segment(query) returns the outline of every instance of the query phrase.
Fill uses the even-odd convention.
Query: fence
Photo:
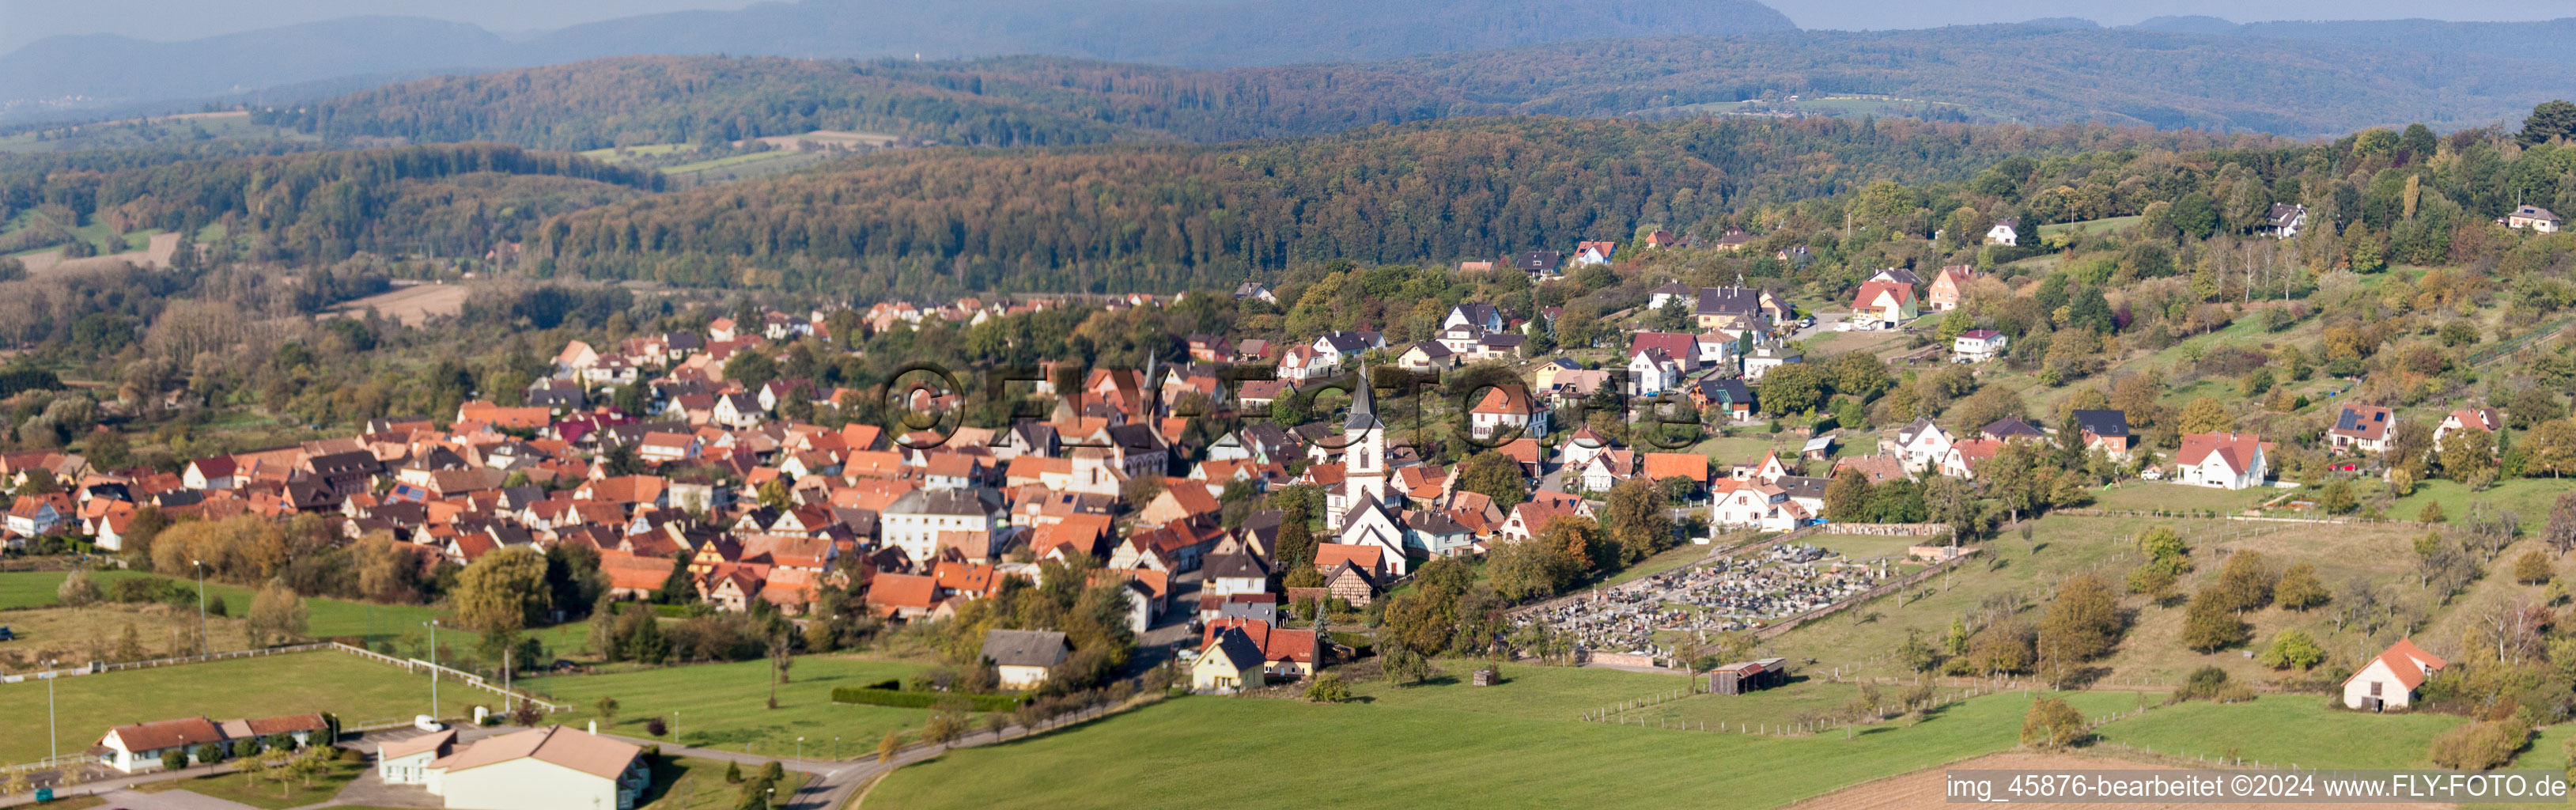
[[[118,663],[96,663],[89,666],[75,669],[1,676],[0,683],[17,683],[26,680],[77,676],[242,658],[260,657],[320,650],[330,645],[324,643],[308,644],[246,650]]]
[[[1766,640],[1786,633],[1810,622],[1916,584],[1976,556],[1970,553],[1963,554],[1938,562],[1908,576],[1876,586],[1858,595],[1806,613],[1791,617],[1773,625],[1753,632],[1756,639]]]
[[[471,687],[487,690],[499,695],[530,703],[549,713],[569,710],[569,705],[551,702],[518,690],[505,688],[491,683],[483,676],[418,659],[400,658],[337,642],[309,646],[317,649],[326,647],[402,668],[414,675],[426,671],[462,682]]]
[[[1927,523],[1826,523],[1815,527],[1819,533],[1845,535],[1886,536],[1930,536],[1948,534],[1950,530],[1946,524]]]
[[[2524,335],[2472,354],[2464,361],[2463,365],[2474,368],[2504,357],[2524,348],[2546,340],[2560,332],[2576,319],[2561,318],[2538,327]]]

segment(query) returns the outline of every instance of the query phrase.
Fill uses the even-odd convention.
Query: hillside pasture
[[[400,287],[390,291],[349,301],[329,309],[325,316],[356,317],[371,308],[381,315],[398,321],[406,326],[417,327],[435,318],[459,316],[472,288],[462,284],[426,283]]]
[[[1493,688],[1454,684],[1368,692],[1362,702],[1326,706],[1281,699],[1184,697],[1038,737],[949,752],[894,773],[876,787],[870,801],[908,808],[1036,808],[1215,807],[1242,796],[1289,795],[1310,788],[1313,774],[1333,773],[1336,807],[1546,807],[1612,805],[1623,807],[1705,807],[1722,795],[1725,807],[1770,808],[1850,785],[2012,747],[2031,700],[2018,693],[1992,695],[1952,705],[1918,726],[1889,725],[1863,730],[1848,740],[1838,733],[1789,738],[1520,717],[1480,708],[1528,700],[1551,701],[1544,693],[1557,679],[1519,680],[1530,668],[1506,667],[1512,680]],[[1320,740],[1329,744],[1270,746],[1262,767],[1243,768],[1240,759],[1206,756],[1247,740]],[[2089,715],[2127,709],[2127,696],[2070,693],[2065,696]],[[1676,678],[1639,675],[1646,682],[1672,683]]]

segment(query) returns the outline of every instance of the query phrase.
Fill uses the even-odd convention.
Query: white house
[[[1682,382],[1683,367],[1680,360],[1661,348],[1641,348],[1631,355],[1627,365],[1629,373],[1628,394],[1632,397],[1650,397],[1679,388]]]
[[[998,493],[986,488],[935,491],[915,490],[904,493],[880,512],[879,531],[883,545],[902,549],[911,561],[934,560],[942,544],[966,547],[988,547],[993,529],[1007,524],[1008,513],[1001,505]]]
[[[2348,450],[2372,453],[2385,452],[2396,422],[2394,412],[2387,407],[2355,404],[2347,404],[2340,409],[2335,426],[2327,432],[2332,451],[2339,453]]]
[[[1990,227],[1984,237],[1987,243],[2008,246],[2017,246],[2019,235],[2017,229],[2019,224],[2017,219],[2004,219]]]
[[[2405,708],[2411,704],[2415,692],[2432,674],[2447,666],[2448,662],[2413,645],[2410,638],[2402,638],[2343,683],[2343,704],[2349,708],[2379,710],[2389,707]]]
[[[2560,217],[2547,209],[2525,204],[2520,206],[2501,221],[2512,228],[2533,230],[2542,233],[2553,233],[2559,230],[2564,222]]]
[[[1578,249],[1571,260],[1572,264],[1580,266],[1589,265],[1603,265],[1609,263],[1616,250],[1615,243],[1603,241],[1586,241],[1578,244]]]
[[[1461,303],[1453,307],[1444,319],[1442,327],[1471,326],[1489,333],[1503,331],[1509,324],[1497,306],[1486,303]]]
[[[444,797],[444,807],[466,810],[560,810],[564,808],[632,809],[650,781],[650,771],[641,758],[642,748],[625,742],[557,725],[489,737],[433,760],[422,769],[422,784],[430,794]]]
[[[1288,349],[1281,358],[1275,374],[1279,379],[1302,382],[1333,376],[1339,372],[1340,356],[1336,353],[1320,351],[1311,346],[1301,345]]]
[[[1592,492],[1606,492],[1635,475],[1636,467],[1636,453],[1628,450],[1602,450],[1592,454],[1580,468],[1578,477],[1582,489]]]
[[[2266,454],[2272,445],[2262,441],[2259,435],[2227,432],[2186,434],[2177,455],[2177,482],[2236,490],[2263,485],[2268,476],[2268,461]]]
[[[1803,358],[1801,354],[1781,346],[1776,341],[1763,344],[1743,356],[1742,377],[1748,381],[1758,381],[1771,369],[1782,365],[1802,362]]]
[[[2265,224],[2261,227],[2264,231],[2281,239],[2293,238],[2300,233],[2307,217],[2307,209],[2302,205],[2275,203],[2269,208]]]
[[[1901,458],[1909,471],[1918,471],[1940,464],[1956,440],[1928,419],[1918,419],[1898,431],[1894,454]]]
[[[1788,490],[1776,484],[1727,480],[1720,483],[1720,491],[1714,493],[1710,523],[1713,534],[1720,531],[1745,528],[1756,528],[1768,531],[1791,531],[1813,516],[1807,507],[1791,498]]]
[[[1470,412],[1470,431],[1477,437],[1488,438],[1518,429],[1531,438],[1543,440],[1548,434],[1549,417],[1546,408],[1517,385],[1492,387]]]
[[[2457,409],[2449,413],[2433,434],[2433,447],[2437,452],[2441,450],[2444,436],[2452,432],[2473,427],[2492,433],[2502,430],[2503,424],[2501,414],[2497,409],[2486,407]]]
[[[981,657],[995,665],[1001,688],[1015,690],[1033,689],[1045,683],[1052,668],[1065,660],[1069,648],[1064,633],[1052,631],[989,629],[981,650]]]
[[[1975,363],[1984,362],[2001,357],[2009,341],[2007,336],[1995,330],[1985,329],[1976,329],[1961,333],[1955,340],[1952,349],[1954,362]]]

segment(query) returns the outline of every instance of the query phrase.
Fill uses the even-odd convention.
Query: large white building
[[[459,748],[452,730],[383,744],[379,750],[379,775],[387,784],[420,784],[432,795],[444,797],[444,807],[466,810],[632,810],[651,778],[639,746],[573,729],[551,726],[491,737]]]
[[[1007,524],[1008,512],[1001,505],[999,493],[982,488],[938,491],[915,490],[903,494],[881,512],[879,520],[880,537],[885,545],[901,548],[916,563],[935,559],[943,542],[952,545],[989,544],[993,528]]]

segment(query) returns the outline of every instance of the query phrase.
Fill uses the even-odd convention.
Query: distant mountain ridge
[[[575,150],[655,143],[704,143],[840,128],[880,132],[941,143],[986,146],[1051,146],[1119,142],[1215,142],[1332,133],[1378,124],[1491,115],[1688,116],[1721,113],[1752,97],[1860,95],[1917,100],[1924,117],[2033,123],[2087,122],[2311,136],[2417,121],[2453,129],[2515,119],[2559,90],[2543,64],[2403,51],[2352,51],[2323,43],[2042,25],[1999,25],[1879,33],[1811,32],[1714,37],[1658,37],[1555,43],[1374,62],[1210,70],[1037,56],[952,61],[791,59],[772,57],[626,57],[394,84],[259,114],[257,120],[338,139],[396,138],[414,142],[498,140],[535,148]]]
[[[2361,48],[2390,49],[2476,55],[2496,58],[2556,62],[2576,62],[2576,17],[2530,22],[2455,22],[2426,19],[2351,21],[2284,21],[2237,23],[2214,17],[2194,16],[2190,17],[2160,17],[2144,21],[2135,27],[2147,30],[2240,37],[2323,42]]]
[[[1718,34],[1796,30],[1787,17],[1754,0],[1704,0],[1684,5],[1641,0],[1431,0],[1395,4],[1374,0],[1099,0],[1077,4],[1032,0],[806,0],[761,4],[735,11],[694,11],[647,15],[568,27],[515,43],[472,25],[414,17],[355,17],[164,44],[111,35],[48,38],[0,58],[0,113],[212,96],[343,76],[441,69],[495,69],[639,54],[741,54],[804,57],[960,57],[1037,54],[1213,68],[1326,61],[1360,61],[1577,39],[1668,34]]]

